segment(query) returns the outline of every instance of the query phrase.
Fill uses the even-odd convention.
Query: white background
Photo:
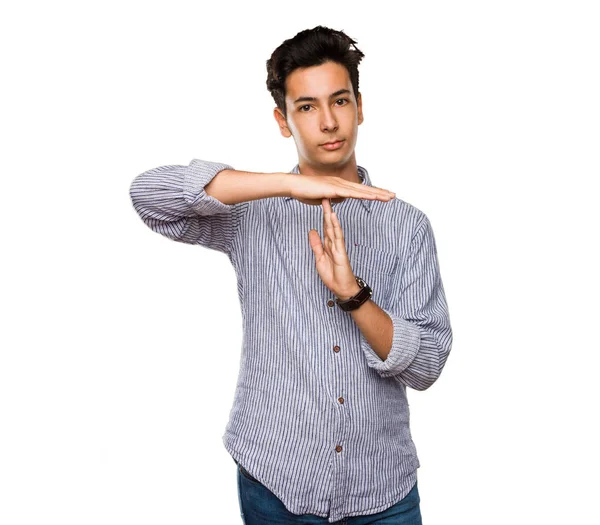
[[[426,392],[409,391],[412,431],[421,463],[418,475],[424,525],[598,523],[598,325],[598,203],[600,94],[598,12],[594,2],[506,1],[500,2],[274,2],[15,2],[0,9],[2,68],[1,124],[3,248],[0,386],[0,520],[1,524],[240,524],[235,465],[221,442],[231,407],[240,360],[241,318],[234,271],[225,254],[167,240],[146,227],[130,205],[129,184],[138,173],[164,164],[187,164],[194,158],[225,162],[245,171],[288,172],[298,160],[293,140],[281,137],[272,114],[274,103],[266,88],[266,60],[282,41],[319,24],[346,31],[366,55],[359,68],[365,121],[359,128],[357,162],[368,169],[374,185],[388,189],[426,213],[433,224],[454,333],[454,347],[440,379]]]

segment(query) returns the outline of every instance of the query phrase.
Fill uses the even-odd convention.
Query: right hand
[[[341,202],[346,198],[350,198],[374,200],[380,200],[386,202],[395,198],[395,193],[391,192],[387,190],[359,183],[351,182],[336,176],[310,175],[294,174],[290,179],[290,196],[308,205],[321,205],[323,197],[330,199],[333,204]]]

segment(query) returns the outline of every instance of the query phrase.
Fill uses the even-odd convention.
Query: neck
[[[361,181],[358,172],[357,165],[354,153],[353,154],[346,164],[330,166],[326,165],[318,164],[317,165],[308,163],[305,159],[300,159],[298,163],[300,173],[304,175],[327,176],[336,176],[348,181],[356,183],[360,183]]]

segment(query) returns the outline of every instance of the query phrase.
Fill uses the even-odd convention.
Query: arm
[[[361,333],[361,344],[369,365],[383,377],[393,377],[400,382],[416,390],[424,390],[430,387],[439,377],[450,352],[452,343],[452,333],[445,294],[440,274],[435,241],[430,222],[425,216],[418,225],[412,240],[410,254],[401,280],[395,283],[390,309],[381,309],[373,303],[360,314],[361,306],[352,317],[360,317],[360,325],[374,324]],[[390,321],[383,320],[381,312],[385,312]],[[369,344],[370,339],[375,346]]]
[[[137,176],[130,185],[130,195],[134,208],[144,223],[154,231],[178,242],[203,245],[208,248],[230,253],[235,233],[247,209],[246,201],[282,195],[286,188],[282,174],[256,173],[237,171],[227,164],[195,159],[188,166],[178,165],[164,166],[149,170]]]
[[[358,308],[350,312],[352,319],[361,331],[361,343],[364,338],[373,351],[378,355],[381,360],[386,360],[391,350],[393,342],[393,323],[389,315],[375,303],[372,299],[367,299],[365,303]],[[357,284],[357,288],[354,293],[358,293],[360,289]]]
[[[280,173],[259,173],[247,172],[230,169],[224,169],[204,187],[206,194],[225,204],[232,204],[265,198],[274,197],[282,197],[290,194],[290,190],[289,186],[290,177]]]

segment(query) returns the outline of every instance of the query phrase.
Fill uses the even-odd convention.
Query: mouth
[[[334,150],[338,149],[343,146],[344,142],[345,144],[345,139],[337,141],[321,144],[321,148],[322,147],[328,150]]]

